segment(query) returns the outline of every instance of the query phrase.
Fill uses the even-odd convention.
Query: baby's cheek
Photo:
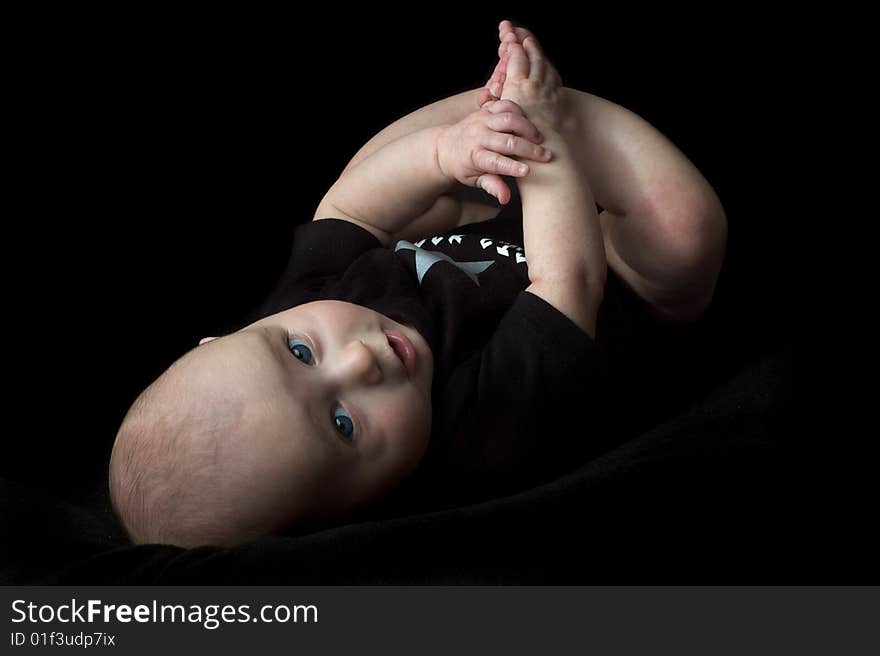
[[[411,393],[402,396],[398,401],[395,408],[387,407],[388,429],[388,434],[393,436],[393,448],[397,449],[406,460],[420,457],[427,443],[431,427],[431,411],[430,404],[420,395],[416,393]]]
[[[417,451],[421,451],[426,445],[430,435],[432,422],[432,413],[430,403],[426,401],[424,397],[415,393],[409,400],[408,405],[409,412],[407,418],[407,425],[405,428],[405,435],[410,446]]]

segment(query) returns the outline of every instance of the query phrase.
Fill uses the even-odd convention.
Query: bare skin
[[[604,209],[599,214],[608,266],[645,300],[659,319],[680,322],[692,321],[702,315],[711,300],[726,248],[727,220],[719,198],[700,172],[674,144],[646,121],[624,107],[589,93],[565,87],[561,91],[566,114],[559,129],[580,163],[598,205]],[[355,154],[346,169],[389,142],[423,128],[456,123],[485,101],[496,98],[491,91],[503,88],[504,55],[512,43],[520,44],[532,34],[524,28],[516,28],[507,20],[499,25],[499,64],[486,86],[442,99],[401,118],[378,133]],[[460,200],[454,193],[432,210],[436,213],[449,213],[452,217],[428,217],[413,222],[413,230],[426,229],[448,220],[449,228],[494,217],[499,207]]]
[[[352,222],[370,232],[384,245],[390,245],[402,235],[413,232],[413,218],[422,215],[444,217],[444,206],[434,207],[459,185],[482,188],[506,203],[510,193],[500,175],[527,176],[530,168],[523,160],[546,161],[552,156],[538,142],[543,138],[516,104],[508,100],[496,100],[483,105],[453,124],[431,127],[409,133],[384,145],[346,170],[327,192],[316,210],[314,219],[339,218]]]

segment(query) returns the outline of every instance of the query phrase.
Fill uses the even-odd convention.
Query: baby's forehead
[[[274,398],[284,392],[278,365],[265,340],[253,335],[236,335],[207,342],[186,353],[165,374],[167,382],[161,381],[162,405],[176,407],[185,415],[196,421],[199,417],[228,423],[243,415],[249,406],[256,404],[265,406],[274,404]]]
[[[290,372],[281,359],[282,345],[269,330],[247,330],[207,343],[197,349],[204,349],[205,377],[211,384],[219,389],[218,397],[233,396],[242,404],[243,420],[255,430],[281,433],[280,439],[299,439],[300,435],[315,434],[316,418],[311,416],[303,400],[303,395],[292,381]],[[217,348],[209,350],[205,348],[216,342]]]
[[[277,371],[280,365],[277,355],[277,347],[269,330],[261,327],[247,329],[221,337],[198,346],[187,354],[217,374],[227,373],[234,374],[258,372],[264,374]]]

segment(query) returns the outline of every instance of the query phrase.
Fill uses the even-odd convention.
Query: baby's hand
[[[563,112],[561,93],[562,85],[558,71],[544,55],[536,38],[526,28],[514,28],[509,21],[502,21],[500,28],[499,64],[480,96],[480,101],[489,100],[500,92],[500,98],[512,100],[518,104],[534,124],[552,129],[559,129]]]
[[[545,138],[516,103],[509,100],[488,102],[481,108],[458,122],[443,129],[438,138],[436,148],[438,164],[445,177],[465,185],[482,188],[497,199],[503,205],[510,201],[510,191],[500,176],[525,177],[529,171],[528,166],[514,159],[518,158],[544,162],[549,161],[552,155],[539,145]]]

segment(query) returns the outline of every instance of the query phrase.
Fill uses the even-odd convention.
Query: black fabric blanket
[[[537,583],[703,582],[708,574],[714,581],[789,580],[798,568],[779,518],[787,517],[779,491],[785,448],[781,440],[791,419],[791,351],[786,349],[759,358],[687,411],[558,480],[523,493],[474,506],[388,520],[350,525],[296,538],[268,538],[234,549],[200,548],[189,550],[160,545],[126,546],[107,517],[40,494],[21,485],[3,485],[3,533],[11,538],[0,575],[4,583],[99,584],[196,584]]]

